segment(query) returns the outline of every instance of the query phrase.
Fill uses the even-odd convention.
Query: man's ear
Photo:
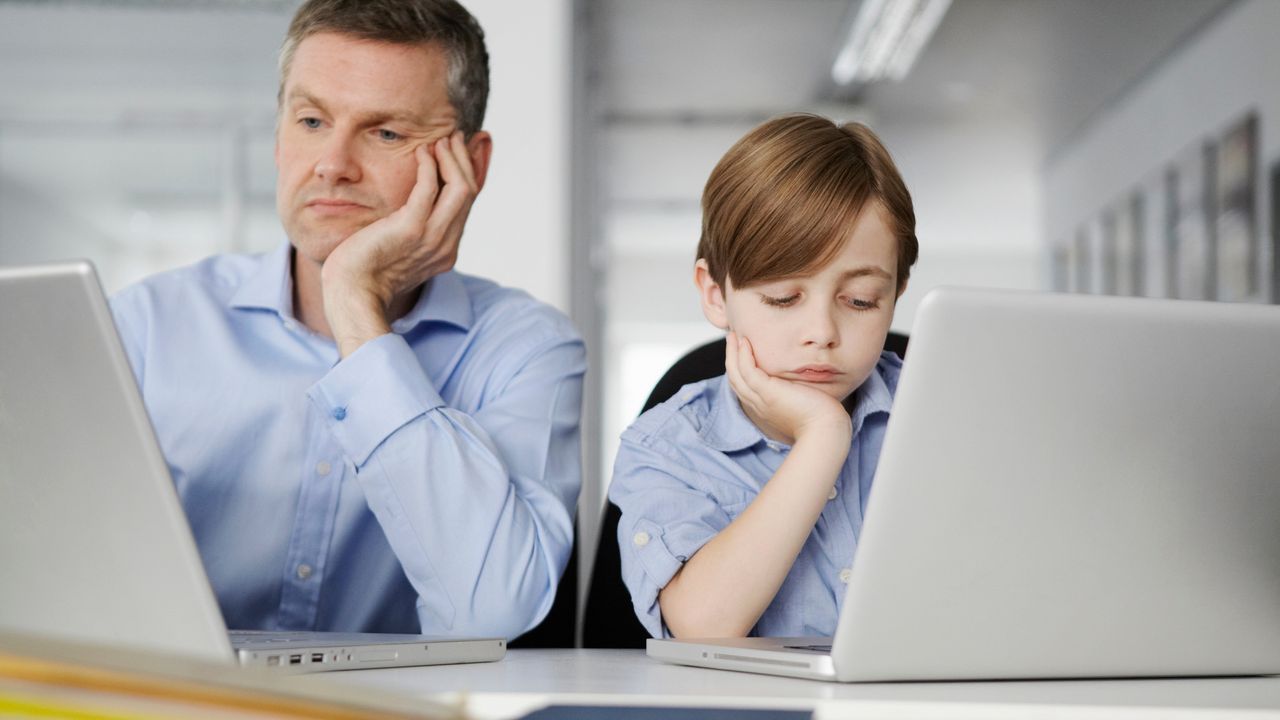
[[[466,142],[467,151],[471,161],[478,190],[483,188],[489,167],[493,147],[492,138],[488,132],[482,130],[474,133]]]
[[[706,259],[697,259],[694,270],[694,283],[698,289],[702,310],[706,319],[719,329],[729,330],[729,325],[723,289],[712,277]]]

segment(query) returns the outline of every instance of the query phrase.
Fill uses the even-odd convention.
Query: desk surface
[[[419,697],[441,697],[465,692],[473,697],[473,706],[482,717],[518,716],[518,710],[552,702],[575,704],[719,704],[734,706],[814,707],[821,718],[860,714],[874,707],[878,716],[903,716],[889,711],[896,707],[911,716],[946,717],[1002,716],[997,706],[1012,706],[1013,717],[1041,716],[1066,717],[1077,715],[1063,710],[1076,709],[1090,717],[1169,717],[1169,712],[1153,714],[1140,708],[1185,709],[1190,718],[1205,715],[1194,710],[1214,710],[1213,716],[1237,715],[1221,711],[1240,710],[1250,717],[1261,715],[1280,717],[1280,676],[1258,678],[854,684],[821,682],[669,665],[652,660],[637,650],[512,650],[498,663],[326,673],[295,678],[299,682],[357,686]],[[499,702],[503,698],[523,698],[520,702]],[[1096,714],[1097,707],[1111,709],[1110,713]]]

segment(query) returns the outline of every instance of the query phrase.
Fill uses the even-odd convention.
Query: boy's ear
[[[719,284],[715,282],[710,273],[708,264],[705,259],[697,259],[694,270],[694,283],[698,289],[702,310],[707,320],[716,327],[725,330],[729,330],[724,294]]]

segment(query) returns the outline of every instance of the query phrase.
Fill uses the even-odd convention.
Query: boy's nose
[[[828,348],[837,346],[839,342],[839,335],[836,320],[830,307],[811,311],[804,320],[803,333],[803,340],[805,345],[815,345],[819,347]]]

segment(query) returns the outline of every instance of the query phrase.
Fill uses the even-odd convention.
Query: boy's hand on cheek
[[[807,436],[819,437],[831,440],[835,446],[847,449],[851,434],[851,420],[846,410],[836,399],[812,387],[769,375],[758,366],[749,340],[730,331],[726,345],[726,375],[746,414],[768,436],[792,444]]]

